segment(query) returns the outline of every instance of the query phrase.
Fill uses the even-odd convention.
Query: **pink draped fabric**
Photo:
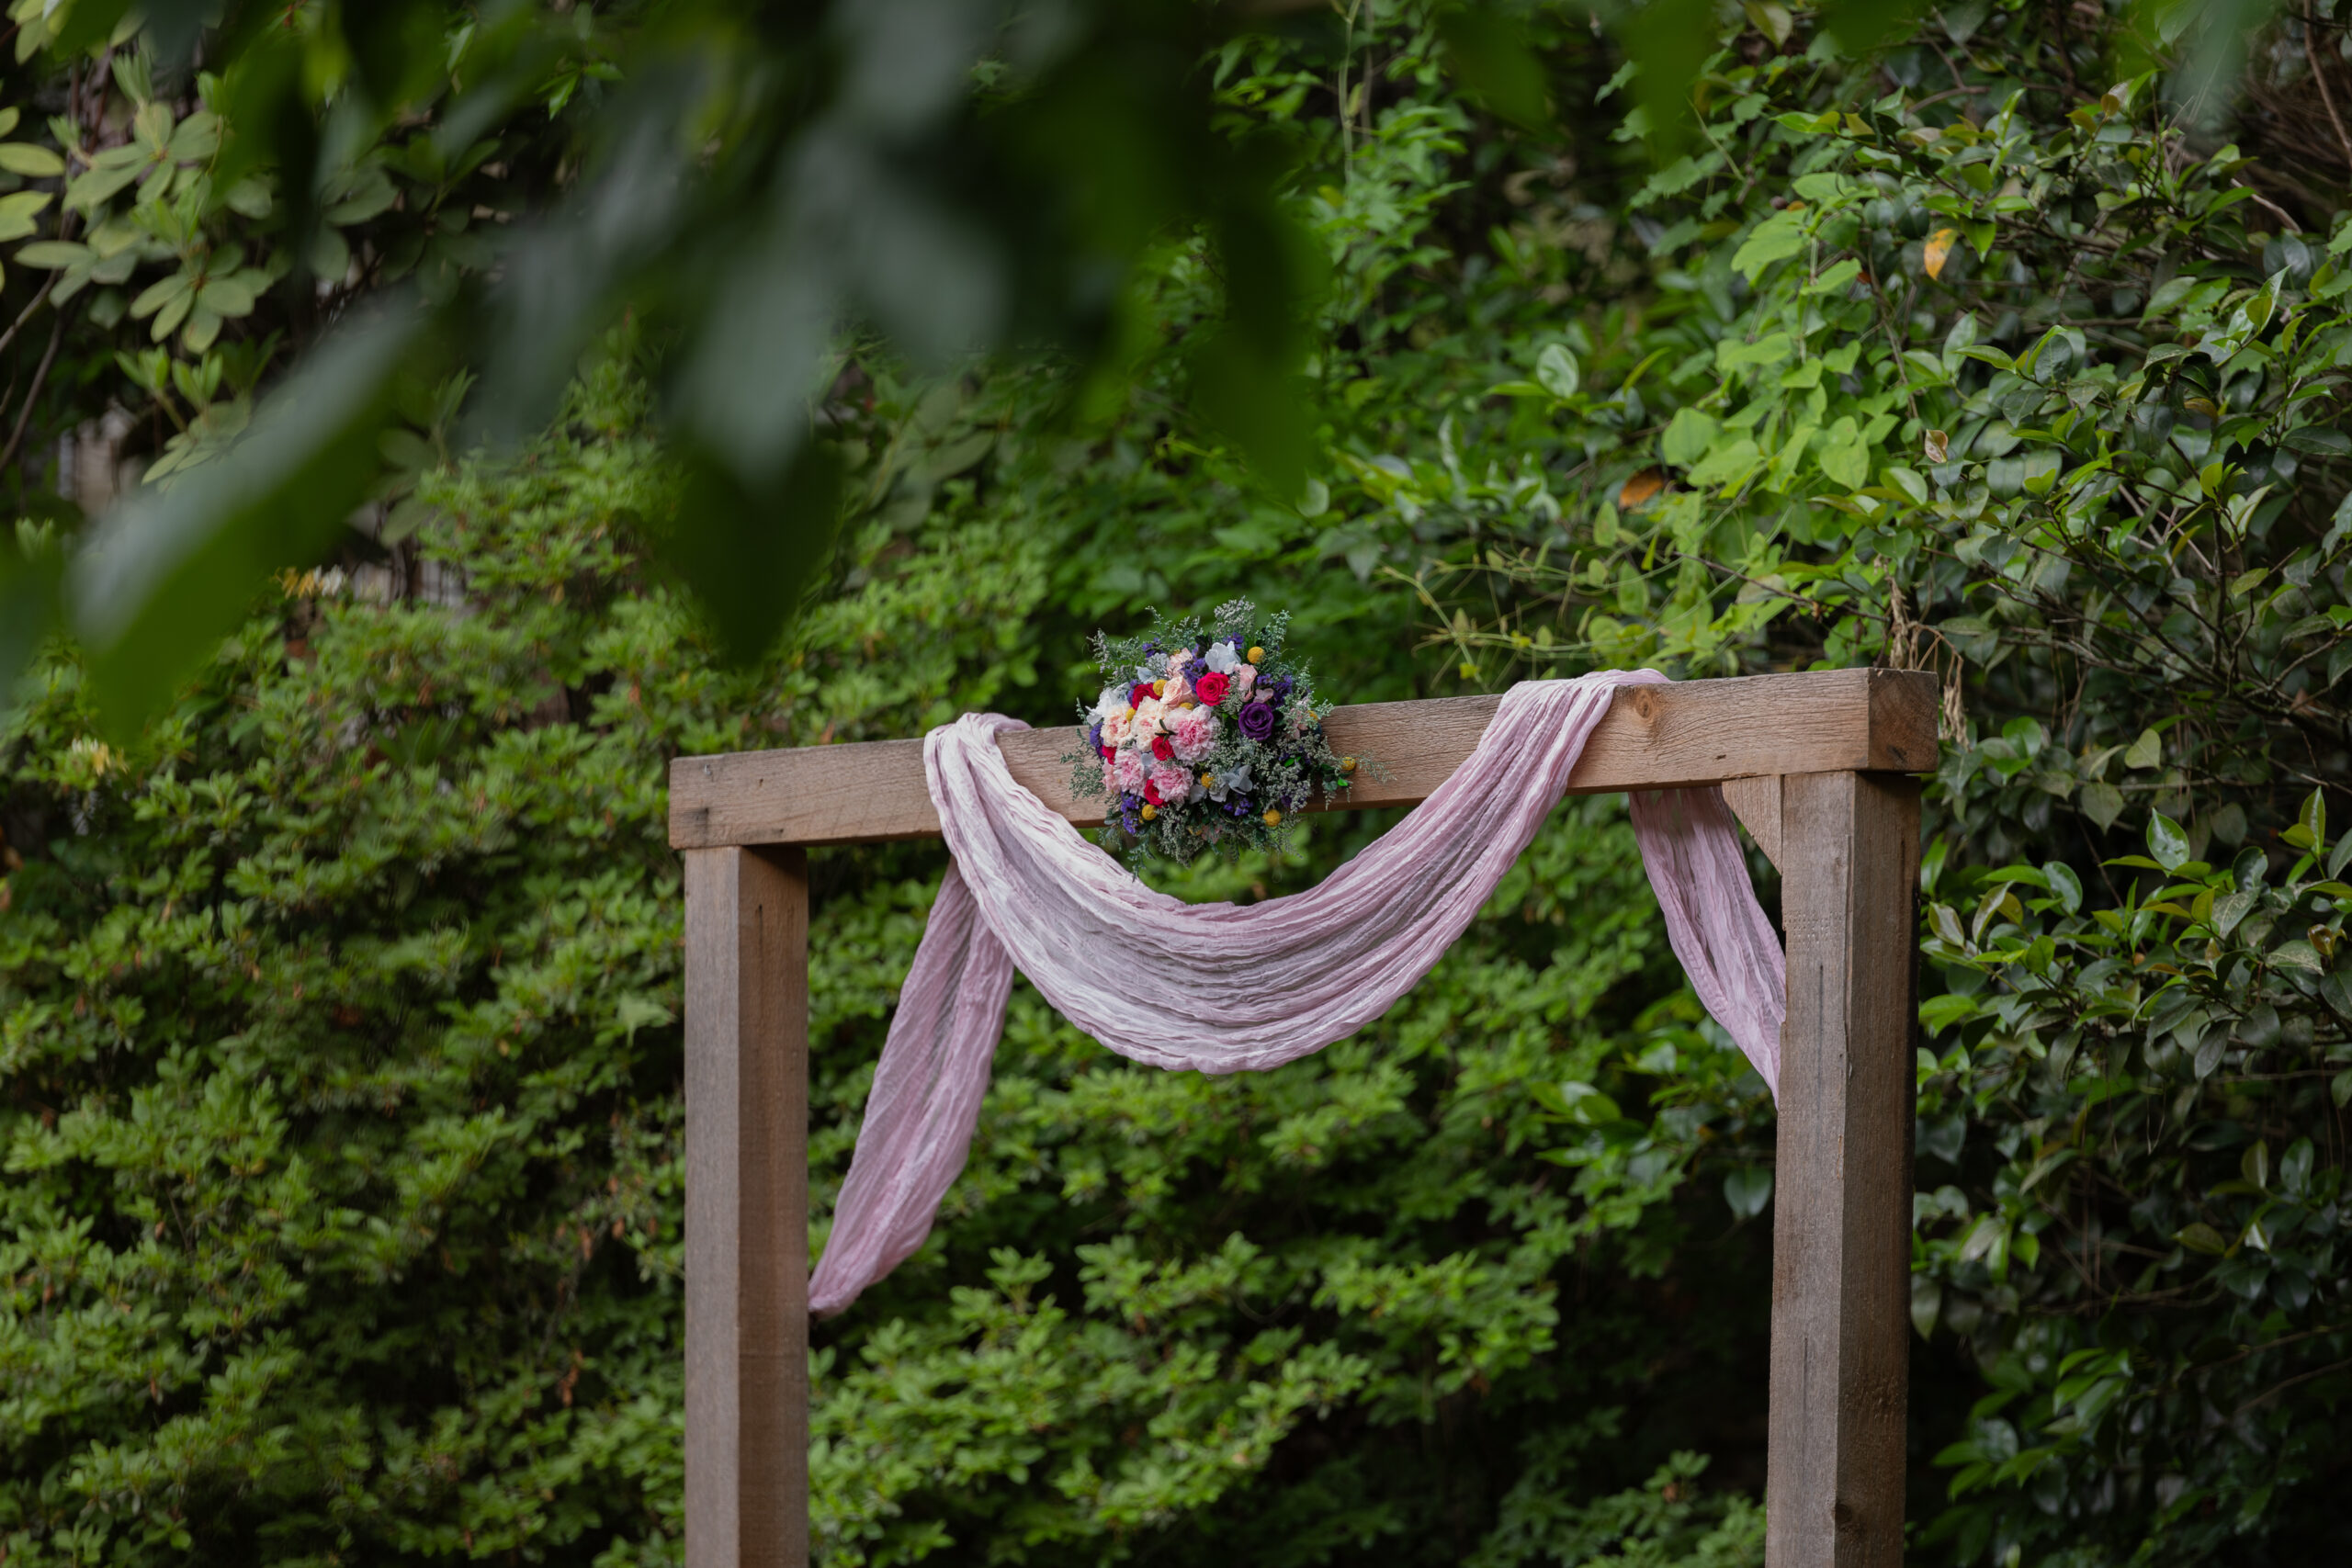
[[[836,1313],[922,1245],[943,1196],[965,1165],[1016,965],[1054,1009],[1122,1056],[1165,1068],[1220,1073],[1273,1068],[1369,1025],[1424,976],[1464,930],[1552,810],[1617,686],[1666,679],[1645,670],[1513,686],[1469,760],[1396,828],[1311,890],[1251,905],[1190,905],[1148,888],[1010,776],[995,737],[1026,726],[998,715],[969,715],[925,738],[928,784],[952,858],[891,1023],[827,1247],[810,1283],[812,1311]],[[1675,949],[1700,998],[1768,1081],[1776,1085],[1779,1028],[1785,1012],[1783,954],[1756,897],[1719,788],[1637,794],[1632,821]]]

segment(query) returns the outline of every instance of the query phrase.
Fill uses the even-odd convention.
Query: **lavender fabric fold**
[[[1219,1073],[1272,1068],[1312,1053],[1372,1023],[1426,974],[1467,926],[1555,805],[1616,687],[1666,679],[1645,670],[1521,683],[1508,692],[1472,756],[1399,825],[1309,891],[1250,905],[1191,905],[1148,888],[1011,776],[995,738],[1021,722],[976,713],[931,732],[923,748],[929,785],[952,859],[893,1016],[827,1247],[809,1286],[813,1312],[837,1313],[920,1247],[968,1153],[1016,966],[1058,1012],[1119,1055],[1159,1067]],[[1783,954],[1756,897],[1720,788],[1636,793],[1631,820],[1674,948],[1702,1001],[1767,1080],[1776,1087],[1780,1026],[1785,1012]]]

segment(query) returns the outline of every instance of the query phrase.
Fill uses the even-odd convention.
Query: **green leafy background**
[[[2340,414],[2351,235],[2245,109],[2233,143],[2120,67],[2119,37],[2044,9],[1957,6],[1859,62],[1797,12],[1765,5],[1724,19],[1689,140],[1656,163],[1619,57],[1577,20],[1515,17],[1545,69],[1553,122],[1533,128],[1507,73],[1464,88],[1441,65],[1484,37],[1410,7],[1231,43],[1210,62],[1219,114],[1295,148],[1287,209],[1329,260],[1304,394],[1317,425],[1303,483],[1269,484],[1193,405],[1193,345],[1225,319],[1215,250],[1169,236],[1142,274],[1119,378],[1076,389],[1056,356],[918,372],[866,337],[846,341],[820,412],[844,519],[822,585],[775,656],[732,669],[666,562],[694,522],[695,472],[654,416],[673,337],[623,328],[581,364],[554,426],[516,452],[447,459],[447,403],[414,395],[407,535],[282,577],[142,739],[107,739],[73,650],[52,644],[0,734],[0,1544],[25,1562],[676,1561],[679,1552],[679,897],[660,780],[672,754],[910,735],[976,706],[1059,723],[1089,691],[1089,636],[1244,594],[1281,608],[1331,694],[1374,701],[1642,662],[1687,675],[1886,661],[1945,677],[1947,743],[1928,802],[1913,1298],[1912,1556],[1922,1562],[2092,1564],[2328,1561],[2345,1550],[2346,1025],[2345,440]],[[1770,1100],[1679,982],[1616,804],[1566,806],[1439,969],[1373,1031],[1277,1073],[1215,1080],[1125,1065],[1018,991],[970,1166],[918,1257],[815,1337],[815,1526],[825,1562],[1760,1562]],[[935,845],[814,856],[812,1156],[819,1247],[888,1012],[943,861]],[[1159,873],[1184,897],[1256,898],[1312,883],[1386,822],[1320,818],[1293,856]],[[60,545],[28,524],[0,592],[39,592]]]

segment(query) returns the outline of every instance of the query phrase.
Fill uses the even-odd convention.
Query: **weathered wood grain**
[[[1776,1158],[1767,1545],[1767,1568],[1897,1568],[1903,1556],[1912,1151],[1915,909],[1919,827],[1918,784],[1911,779],[1834,772],[1781,780],[1781,840],[1789,1010],[1782,1034]]]
[[[1847,670],[1680,682],[1623,689],[1594,735],[1571,783],[1572,794],[1711,784],[1735,778],[1849,769],[1922,773],[1936,765],[1935,680],[1921,672]],[[671,840],[681,850],[731,844],[830,844],[935,836],[940,828],[925,785],[920,740],[908,739],[678,759],[671,772]],[[1364,776],[1350,793],[1344,809],[1409,806],[1426,798],[1474,750],[1500,699],[1484,696],[1352,706],[1335,710],[1326,725],[1338,750],[1375,760],[1384,777]],[[1013,776],[1075,824],[1099,825],[1101,806],[1071,797],[1068,757],[1080,746],[1075,728],[1007,735],[1001,744]]]
[[[808,890],[805,851],[693,850],[685,857],[685,1559],[688,1568],[805,1568],[808,1561],[807,1228]]]

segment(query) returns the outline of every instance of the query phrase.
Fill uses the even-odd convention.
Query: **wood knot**
[[[1645,722],[1655,719],[1657,697],[1654,688],[1645,686],[1634,688],[1632,694],[1632,705],[1637,716]]]
[[[1859,1529],[1859,1522],[1852,1508],[1845,1501],[1835,1502],[1830,1511],[1831,1520],[1835,1531],[1839,1534],[1851,1534]]]

